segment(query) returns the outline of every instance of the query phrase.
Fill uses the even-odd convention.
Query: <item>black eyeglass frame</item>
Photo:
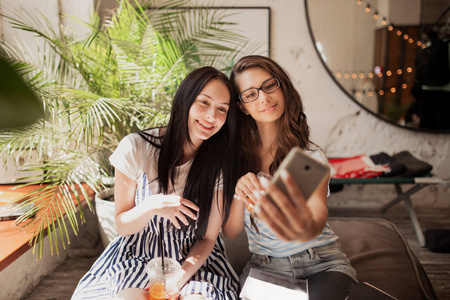
[[[274,77],[272,78],[270,78],[264,81],[259,88],[251,88],[246,90],[239,94],[239,99],[244,103],[250,103],[258,99],[260,90],[264,91],[267,94],[273,93],[281,87],[281,83],[278,78]],[[250,90],[255,90],[257,91],[257,95],[256,98],[250,101],[244,101],[243,98],[243,94]],[[277,88],[269,92],[270,91],[267,91],[263,88],[265,84],[273,79],[277,82],[278,86]]]

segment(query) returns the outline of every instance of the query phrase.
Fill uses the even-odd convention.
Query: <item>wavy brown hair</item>
[[[272,176],[280,164],[292,147],[297,146],[305,150],[309,150],[310,140],[310,132],[300,95],[294,86],[288,74],[280,65],[270,58],[257,55],[244,56],[233,66],[230,77],[235,89],[235,92],[240,93],[237,83],[237,77],[246,70],[254,68],[261,68],[280,81],[285,103],[285,110],[279,122],[279,133],[277,141],[277,148],[274,160],[270,166],[270,172]],[[256,122],[250,115],[246,115],[241,112],[239,114],[241,142],[244,170],[240,173],[252,172],[256,173],[261,170],[261,160],[258,154],[256,145],[261,144],[257,129]]]

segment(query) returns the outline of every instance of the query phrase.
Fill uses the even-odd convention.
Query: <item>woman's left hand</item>
[[[326,205],[327,187],[327,180],[315,192],[307,202],[302,192],[291,175],[286,170],[280,175],[288,191],[288,195],[285,194],[273,184],[266,185],[265,193],[254,192],[259,195],[259,208],[254,211],[258,217],[266,223],[282,240],[306,242],[319,235],[322,231],[328,216],[328,210]],[[270,198],[266,196],[269,194]]]

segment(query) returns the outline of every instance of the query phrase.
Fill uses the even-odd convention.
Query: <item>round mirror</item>
[[[450,51],[449,47],[450,33],[450,0],[373,0],[369,1],[355,0],[305,0],[306,12],[310,32],[317,51],[325,67],[334,80],[352,100],[371,113],[395,125],[413,130],[433,132],[450,132],[450,65],[449,61]],[[439,63],[432,65],[433,60]]]

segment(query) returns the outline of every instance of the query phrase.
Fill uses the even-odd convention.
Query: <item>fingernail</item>
[[[269,180],[267,178],[261,177],[260,180],[261,185],[265,188],[267,188],[269,185]]]
[[[253,216],[257,216],[256,215],[260,214],[260,207],[259,203],[261,202],[259,202],[253,207],[252,214]]]
[[[260,191],[256,190],[252,191],[253,194],[258,201],[261,200],[262,197]]]

